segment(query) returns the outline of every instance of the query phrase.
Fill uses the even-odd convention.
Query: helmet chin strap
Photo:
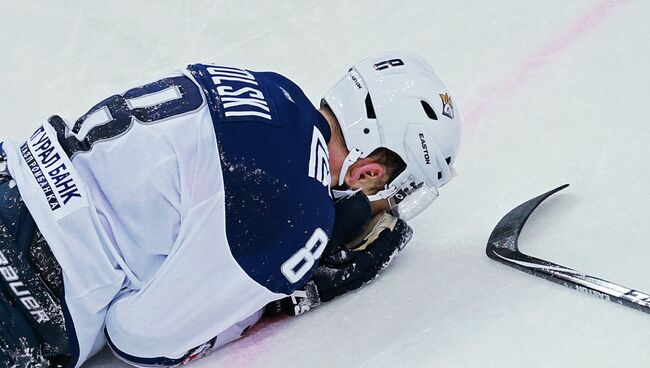
[[[393,196],[399,189],[395,187],[391,187],[372,195],[368,195],[367,197],[370,202],[387,199]],[[336,199],[345,197],[349,197],[362,190],[361,188],[357,189],[352,189],[340,190],[332,189],[332,196]]]
[[[392,197],[398,190],[398,188],[396,187],[390,187],[381,191],[380,191],[373,195],[369,195],[368,198],[370,202],[375,201],[388,199]]]
[[[332,197],[335,199],[345,198],[350,197],[357,193],[358,192],[362,190],[360,189],[356,189],[338,190],[332,189]]]

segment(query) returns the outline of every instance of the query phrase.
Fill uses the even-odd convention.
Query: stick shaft
[[[488,255],[491,258],[509,266],[556,283],[572,289],[577,290],[595,297],[633,308],[646,313],[650,313],[650,295],[603,279],[588,275],[566,267],[550,262],[526,255],[517,251],[512,251],[507,249],[495,247],[489,250]]]
[[[601,299],[610,301],[645,312],[650,314],[650,295],[645,293],[616,284],[603,279],[588,275],[566,267],[521,253],[518,248],[518,239],[526,222],[535,209],[546,199],[557,192],[566,188],[568,184],[561,186],[529,200],[514,208],[501,219],[490,236],[486,249],[486,253],[490,258],[522,271],[588,294]]]

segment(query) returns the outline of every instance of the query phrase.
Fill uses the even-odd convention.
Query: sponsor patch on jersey
[[[49,206],[57,221],[80,208],[87,206],[87,200],[80,186],[80,180],[71,162],[59,144],[52,128],[48,125],[41,125],[33,134],[20,148],[22,156],[29,168],[37,184],[41,189]]]
[[[442,110],[443,114],[451,119],[455,118],[454,117],[454,109],[453,102],[450,96],[446,93],[444,94],[439,94],[440,97],[442,101],[442,105],[443,109]]]

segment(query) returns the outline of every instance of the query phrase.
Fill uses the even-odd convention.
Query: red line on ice
[[[580,37],[592,30],[612,15],[617,8],[629,2],[629,0],[603,0],[572,23],[566,28],[559,32],[542,45],[540,49],[514,69],[508,76],[484,89],[478,95],[477,100],[468,103],[469,109],[463,120],[471,124],[479,120],[488,112],[507,100],[519,88],[526,84],[530,75],[555,59],[561,52],[576,43]]]

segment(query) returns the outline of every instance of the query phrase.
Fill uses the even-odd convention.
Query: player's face
[[[385,212],[391,213],[391,208],[390,203],[386,200],[378,200],[376,201],[369,202],[371,203],[372,214],[373,216],[380,213]]]

